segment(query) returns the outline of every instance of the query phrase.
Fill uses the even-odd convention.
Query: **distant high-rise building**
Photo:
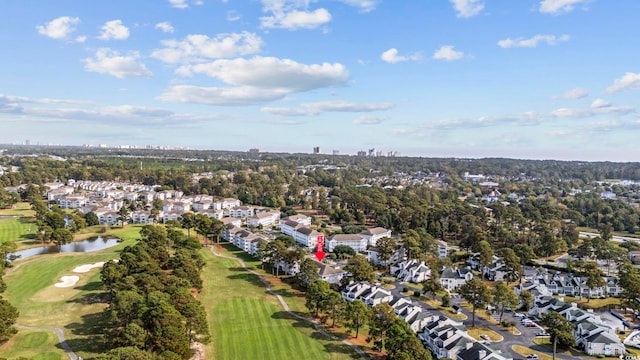
[[[376,156],[375,148],[371,148],[370,150],[369,148],[368,156],[372,157]]]
[[[340,153],[340,151],[338,150],[333,150],[332,153],[334,155],[339,155]]]
[[[250,150],[249,148],[249,153],[259,153],[259,149],[257,148],[251,148]]]
[[[25,142],[26,147],[27,146],[31,145],[31,143],[29,139],[26,139]]]
[[[363,156],[361,157],[367,156],[367,152],[365,151],[361,151],[363,150],[357,152],[357,156]]]
[[[316,154],[320,154],[320,147],[314,147],[313,149],[313,153]]]

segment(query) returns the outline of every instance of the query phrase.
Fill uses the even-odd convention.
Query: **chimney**
[[[478,353],[478,360],[481,360],[485,358],[487,354],[486,355],[486,350],[479,350]]]
[[[466,346],[466,350],[468,350],[472,348],[474,344],[474,342],[472,341],[467,341]]]

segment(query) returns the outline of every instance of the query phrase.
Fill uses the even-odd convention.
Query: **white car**
[[[516,313],[515,312],[514,317],[518,318],[522,318],[526,317],[526,315],[522,313]]]

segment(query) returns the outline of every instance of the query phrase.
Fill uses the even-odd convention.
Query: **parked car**
[[[531,319],[527,318],[522,318],[521,321],[522,324],[528,323],[530,322],[534,322]]]
[[[527,327],[537,327],[538,325],[534,322],[530,322],[523,324]]]
[[[523,313],[516,313],[515,312],[514,317],[519,318],[524,318],[527,316]]]
[[[540,331],[535,334],[537,336],[550,336],[550,334],[545,331]]]
[[[539,356],[536,354],[530,354],[525,358],[530,359],[539,359]]]
[[[490,340],[490,337],[488,335],[484,334],[480,335],[481,338],[485,340]]]

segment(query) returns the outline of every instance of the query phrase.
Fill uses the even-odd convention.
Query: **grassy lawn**
[[[502,341],[504,339],[501,335],[494,331],[488,328],[484,327],[477,326],[475,327],[468,327],[468,334],[474,338],[479,341],[486,341],[480,335],[487,335],[492,342]]]
[[[37,227],[32,218],[12,216],[13,217],[0,217],[0,243],[5,242],[16,242],[19,247],[26,245],[30,245],[37,242],[35,234]]]
[[[308,322],[293,318],[284,311],[275,297],[267,293],[264,286],[255,275],[249,273],[238,266],[237,262],[215,256],[207,251],[202,251],[208,263],[203,272],[204,286],[200,299],[205,306],[214,341],[206,346],[207,358],[224,359],[249,359],[253,358],[268,359],[345,359],[358,357],[351,349],[340,342],[328,340],[325,336],[317,332]],[[279,283],[279,292],[286,291],[286,284]],[[291,306],[295,304],[287,299]]]
[[[608,307],[610,305],[620,305],[620,298],[609,297],[604,299],[592,299],[588,300],[587,298],[579,298],[575,297],[563,296],[566,303],[570,303],[574,302],[578,304],[579,307],[586,309],[599,309],[604,307]]]
[[[35,216],[35,211],[31,210],[31,205],[27,202],[19,202],[12,207],[14,208],[8,209],[0,209],[0,216],[14,216],[31,217]]]
[[[1,356],[10,359],[22,357],[39,360],[57,360],[68,359],[67,355],[61,348],[57,349],[54,345],[58,341],[56,336],[53,332],[24,330],[20,330],[20,332],[0,348],[0,352]]]
[[[107,305],[100,300],[104,292],[101,287],[99,268],[95,268],[86,273],[73,273],[74,267],[117,258],[119,253],[125,246],[133,244],[140,230],[140,226],[118,229],[112,234],[126,240],[112,248],[90,253],[66,253],[38,256],[16,261],[4,278],[7,284],[6,298],[21,312],[17,323],[30,326],[45,326],[62,328],[69,345],[78,355],[87,358],[94,356],[103,350],[102,344],[101,325],[104,321],[102,311]],[[56,336],[50,332],[19,329],[18,335],[0,348],[2,356],[23,356],[35,359],[61,359],[66,358],[60,347]],[[58,288],[53,285],[59,281],[60,277],[67,275],[77,275],[80,279],[72,288]],[[31,357],[36,353],[41,355]]]
[[[535,350],[533,350],[525,346],[519,345],[515,345],[511,347],[514,351],[523,356],[526,356],[533,353],[533,354],[537,354],[541,360],[552,360],[553,358],[552,356]]]

